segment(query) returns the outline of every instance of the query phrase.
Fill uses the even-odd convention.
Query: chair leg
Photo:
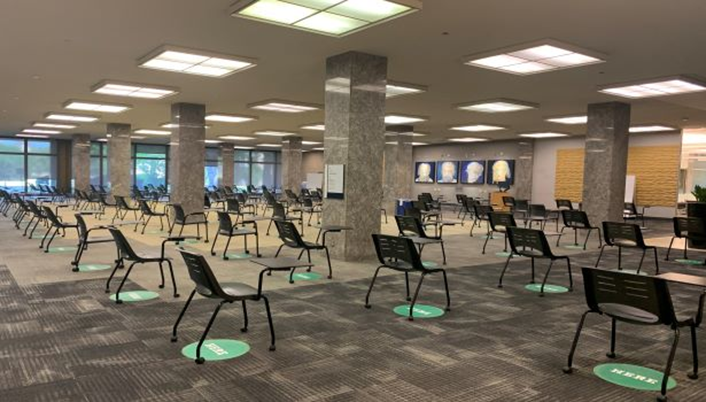
[[[417,286],[411,303],[409,307],[409,315],[408,319],[409,321],[413,321],[414,319],[413,314],[413,310],[417,300],[419,292],[426,274],[422,273],[419,281]]]
[[[171,260],[167,259],[165,259],[169,268],[172,283],[173,289],[173,296],[174,298],[178,298],[180,296],[177,290],[177,286],[173,270],[173,266]]]
[[[265,304],[269,327],[270,329],[271,340],[271,344],[269,350],[271,351],[275,351],[276,349],[275,343],[276,339],[275,334],[270,307],[268,298],[266,296],[262,295],[262,299],[263,299]]]
[[[209,241],[209,231],[208,224],[206,221],[204,224],[205,231],[205,235],[206,239],[205,238],[205,243],[208,243]]]
[[[228,260],[229,258],[227,255],[228,248],[232,238],[231,236],[228,236],[225,248],[224,249],[223,254],[222,256],[223,260]],[[215,243],[215,238],[214,240],[214,245]]]
[[[447,302],[446,306],[445,311],[449,312],[451,310],[450,307],[451,302],[449,289],[446,271],[445,270],[441,270],[442,274],[443,274],[444,282],[445,289]]]
[[[540,292],[539,296],[542,297],[544,296],[544,288],[545,286],[552,267],[554,262],[553,260],[550,260],[549,267],[548,267],[543,280],[540,290]]]
[[[219,235],[219,231],[217,231],[213,242],[212,243],[211,249],[210,252],[212,256],[215,256],[215,248]],[[223,255],[225,258],[225,251]]]
[[[655,261],[656,270],[656,274],[659,274],[659,269],[658,254],[656,246],[655,248],[653,248],[654,255]]]
[[[572,365],[573,359],[578,343],[587,315],[593,311],[587,310],[582,316],[578,325],[572,345],[568,357],[568,362],[567,366],[563,368],[563,372],[570,375],[573,371]]]
[[[244,325],[241,329],[241,333],[242,331],[244,333],[248,331],[248,316],[247,309],[246,300],[242,300],[242,305],[243,315]]]
[[[110,283],[112,280],[119,267],[123,266],[123,262],[121,258],[118,258],[115,262],[116,264],[107,280],[106,284],[105,293],[109,293],[110,291]]]
[[[280,252],[284,245],[283,243],[282,245],[280,245],[275,255],[275,258],[277,258]]]
[[[698,355],[697,348],[696,329],[696,325],[690,326],[691,334],[692,347],[693,363],[693,370],[686,375],[691,379],[698,379]]]
[[[146,221],[144,222],[141,234],[144,234],[146,227],[149,223],[152,217],[152,215],[148,216]]]
[[[184,306],[178,318],[173,327],[171,342],[177,342],[178,338],[177,336],[177,332],[178,326],[183,317],[191,302],[196,292],[195,288],[191,293]]]
[[[60,229],[58,226],[53,233],[47,244],[46,244],[44,252],[46,253],[50,252],[49,251],[50,246]]]
[[[661,394],[659,398],[661,400],[666,401],[667,386],[677,347],[680,336],[680,331],[677,327],[674,331],[675,332],[674,339],[670,352],[665,370],[663,376],[661,388]]]
[[[369,298],[380,269],[384,267],[385,266],[381,265],[376,270],[369,286],[368,292],[367,292],[365,300],[365,308],[371,308],[371,306],[369,303]]]
[[[486,252],[486,247],[488,242],[490,238],[490,231],[486,237],[483,247],[482,252],[482,254],[485,254]]]
[[[583,249],[585,252],[587,245],[588,241],[590,237],[591,233],[593,229],[592,228],[588,228],[587,230],[587,234],[583,245]]]
[[[636,273],[639,274],[645,257],[646,251],[646,249],[643,249],[642,252],[642,254],[638,268]]]
[[[406,301],[411,301],[410,291],[409,282],[409,277],[408,272],[404,271],[405,276],[406,294]]]
[[[133,268],[137,263],[137,261],[131,263],[116,292],[116,304],[122,304],[123,301],[119,299],[120,292],[124,285],[130,273]]]
[[[326,254],[329,272],[328,279],[332,279],[332,269],[329,251],[327,247],[324,247],[325,252]]]
[[[568,272],[569,276],[569,282],[570,286],[569,287],[569,291],[573,291],[573,279],[571,265],[570,258],[566,256]]]
[[[442,240],[440,244],[441,245],[441,249],[443,258],[443,265],[446,265],[447,263],[446,255],[445,250],[444,243]]]
[[[563,235],[565,228],[566,230],[566,225],[565,227],[562,227],[561,232],[560,230],[559,234],[557,238],[556,245],[558,247],[560,243],[560,240]]]
[[[218,313],[223,305],[227,302],[225,300],[220,302],[214,311],[205,330],[204,331],[197,346],[196,352],[196,356],[195,362],[198,364],[204,364],[205,360],[201,355],[201,348],[203,344]]]
[[[503,287],[502,282],[503,278],[508,267],[511,259],[512,257],[512,252],[508,257],[506,261],[506,263],[501,273],[498,284],[498,288],[502,288]]]
[[[161,284],[158,286],[161,290],[162,289],[165,287],[165,280],[163,267],[163,263],[161,262],[159,262],[159,267],[161,280]]]
[[[598,267],[599,264],[603,253],[606,246],[607,245],[602,245],[601,248],[598,258],[594,267]]]
[[[670,241],[668,248],[667,255],[666,253],[665,261],[669,261],[669,257],[675,237],[673,236]],[[686,257],[686,246],[685,248],[685,259]],[[685,239],[685,243],[689,241]]]

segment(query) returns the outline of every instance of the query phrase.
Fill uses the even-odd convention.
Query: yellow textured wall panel
[[[580,202],[582,199],[584,162],[584,149],[580,148],[562,149],[557,150],[555,178],[555,199],[568,199],[574,202]]]

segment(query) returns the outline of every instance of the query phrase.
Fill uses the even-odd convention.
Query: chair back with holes
[[[511,207],[511,208],[515,206],[515,201],[514,197],[508,196],[503,196],[502,198],[504,206],[507,207]]]
[[[285,192],[286,195],[288,200],[291,202],[297,202],[298,200],[298,199],[295,193],[290,189],[286,189]]]
[[[284,207],[281,203],[275,202],[276,203],[272,204],[273,212],[272,218],[274,219],[278,219],[283,220],[281,219],[286,219],[286,212]]]
[[[126,200],[125,201],[125,197],[116,195],[114,197],[118,208],[126,210],[130,208],[129,207]]]
[[[404,216],[410,216],[418,219],[421,221],[423,217],[421,211],[417,208],[413,206],[409,206],[404,209]]]
[[[703,218],[689,217],[674,217],[673,220],[674,233],[675,237],[681,238],[702,239],[706,239],[706,222]]]
[[[226,201],[227,211],[231,213],[237,214],[241,214],[240,204],[238,200],[233,198],[227,198]]]
[[[179,224],[181,224],[185,223],[186,217],[186,215],[184,211],[182,206],[179,204],[172,204],[172,208],[174,212],[174,221]]]
[[[217,211],[218,217],[219,227],[218,231],[222,234],[230,234],[232,230],[233,226],[231,218],[229,212]]]
[[[656,325],[660,324],[669,325],[675,324],[677,320],[667,282],[660,278],[618,271],[611,271],[590,267],[582,267],[587,306],[593,311],[604,312],[613,317],[612,313],[627,312],[632,317],[640,317],[640,323]]]
[[[146,200],[138,200],[139,207],[142,213],[146,216],[154,215],[153,214],[153,212]]]
[[[576,210],[572,210],[563,209],[561,212],[562,218],[565,226],[571,228],[579,228],[584,229],[593,227],[590,224],[588,217],[585,211]]]
[[[545,235],[541,230],[516,227],[507,227],[508,239],[513,253],[521,256],[539,258],[552,258],[553,256],[552,252]]]
[[[529,213],[530,217],[538,217],[543,218],[547,216],[547,212],[546,207],[542,204],[533,204],[529,205]]]
[[[603,222],[603,232],[605,243],[611,246],[632,247],[645,248],[644,238],[643,238],[641,229],[638,225],[620,222],[607,222]]]
[[[246,203],[247,199],[246,200],[245,194],[241,193],[236,193],[236,199],[241,203]]]
[[[300,248],[304,247],[304,242],[296,227],[296,226],[293,222],[276,220],[275,224],[279,234],[279,238],[283,241],[284,244],[290,247],[296,248]]]
[[[199,254],[187,251],[183,249],[179,249],[188,271],[191,279],[194,283],[196,287],[196,291],[201,295],[207,297],[225,297],[224,293],[219,284],[213,272],[205,258]]]
[[[25,202],[30,212],[35,216],[39,218],[45,217],[41,211],[34,201],[29,200]]]
[[[475,204],[474,206],[473,204],[473,210],[475,215],[478,219],[487,220],[487,218],[488,214],[494,211],[493,207],[488,205]]]
[[[411,238],[393,236],[378,234],[373,234],[372,236],[379,262],[383,265],[394,268],[403,268],[422,271],[426,270],[422,262],[414,243]]]
[[[134,261],[139,259],[138,255],[135,252],[131,246],[122,232],[118,228],[114,227],[108,227],[109,231],[114,240],[122,258],[129,261]]]
[[[273,195],[268,191],[262,194],[268,206],[272,206],[275,204],[277,204],[277,201]]]
[[[515,202],[514,200],[515,204],[513,210],[513,211],[518,212],[525,212],[525,213],[529,211],[529,202],[526,200],[516,199]]]
[[[78,213],[74,215],[74,216],[76,220],[78,228],[79,235],[79,239],[86,239],[88,231],[87,225],[84,218],[83,218],[82,214]]]
[[[464,194],[456,194],[456,199],[458,204],[464,205],[465,201],[465,197],[466,198],[468,197]]]
[[[211,208],[211,200],[208,193],[204,193],[204,208]]]
[[[492,231],[505,233],[508,227],[515,227],[517,226],[514,218],[512,214],[508,213],[494,212],[490,212],[488,215],[489,219],[489,223]]]
[[[56,227],[60,227],[63,226],[62,222],[60,221],[51,208],[47,206],[43,206],[44,215],[49,221],[52,225]]]
[[[313,202],[311,197],[304,197],[302,201],[302,205],[306,208],[313,208]]]
[[[574,210],[573,205],[571,201],[567,199],[557,199],[555,200],[557,209],[562,210],[566,209],[570,210]]]
[[[427,237],[422,225],[421,220],[414,216],[395,216],[395,218],[399,232],[401,236],[406,236]]]

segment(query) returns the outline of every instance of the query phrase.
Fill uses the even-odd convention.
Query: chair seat
[[[310,249],[322,249],[325,247],[321,245],[316,243],[305,241],[303,242],[306,247]]]
[[[170,260],[172,259],[169,257],[163,257],[159,254],[144,254],[142,255],[138,255],[138,259],[143,262],[152,262]]]
[[[659,317],[649,312],[629,306],[611,303],[606,303],[598,305],[602,312],[610,317],[618,320],[625,321],[636,324],[650,325],[659,323]]]
[[[426,237],[404,236],[411,239],[415,244],[422,245],[431,244],[435,244],[443,242],[443,240],[439,238],[427,237]]]
[[[233,282],[228,283],[222,283],[221,286],[222,290],[229,296],[236,298],[241,298],[256,297],[258,292],[255,288],[243,283]]]
[[[241,229],[236,229],[229,231],[223,230],[219,230],[219,235],[232,236],[253,235],[257,234],[257,232],[253,229],[243,228]]]

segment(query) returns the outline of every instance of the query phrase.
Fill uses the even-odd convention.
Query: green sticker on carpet
[[[544,289],[544,293],[565,293],[569,291],[569,289],[565,287],[558,285],[545,284]],[[541,284],[534,284],[529,284],[525,286],[525,289],[534,292],[541,292]]]
[[[420,304],[416,304],[412,313],[414,318],[434,318],[442,316],[446,313],[444,310],[434,306]],[[397,315],[408,317],[409,315],[410,305],[402,305],[394,308],[393,310]]]
[[[434,262],[430,261],[423,261],[422,264],[425,268],[434,268],[438,267],[438,264]]]
[[[62,246],[60,247],[50,247],[48,252],[51,253],[59,253],[70,252],[74,252],[77,250],[77,246]]]
[[[112,268],[112,266],[107,264],[79,264],[78,268],[79,272],[87,272],[96,271],[107,270]]]
[[[295,273],[291,278],[295,281],[309,281],[318,280],[322,278],[323,277],[319,274],[314,272],[305,272],[301,273]]]
[[[660,391],[661,385],[663,378],[663,373],[655,370],[639,366],[628,364],[618,364],[610,363],[596,366],[593,371],[596,376],[608,382],[624,387],[638,390],[649,391]],[[677,382],[670,376],[667,383],[667,389],[672,389],[677,386]]]
[[[510,256],[512,254],[509,252],[497,252],[495,255],[498,257],[502,257],[506,258]]]
[[[159,294],[154,292],[148,291],[125,291],[120,293],[120,300],[127,302],[137,302],[146,301],[158,298]],[[114,294],[110,296],[110,300],[116,301],[116,295]]]
[[[226,339],[216,339],[214,340],[206,340],[201,347],[201,356],[207,361],[215,361],[233,359],[244,355],[249,352],[250,348],[248,344],[242,341]],[[191,359],[196,359],[196,350],[199,342],[195,342],[184,347],[181,352],[185,356]]]
[[[237,260],[248,259],[252,258],[251,254],[245,253],[230,253],[232,254],[227,254],[225,255],[229,258],[227,259],[235,259]]]
[[[688,259],[675,259],[676,262],[689,265],[705,265],[704,262],[704,261]]]

